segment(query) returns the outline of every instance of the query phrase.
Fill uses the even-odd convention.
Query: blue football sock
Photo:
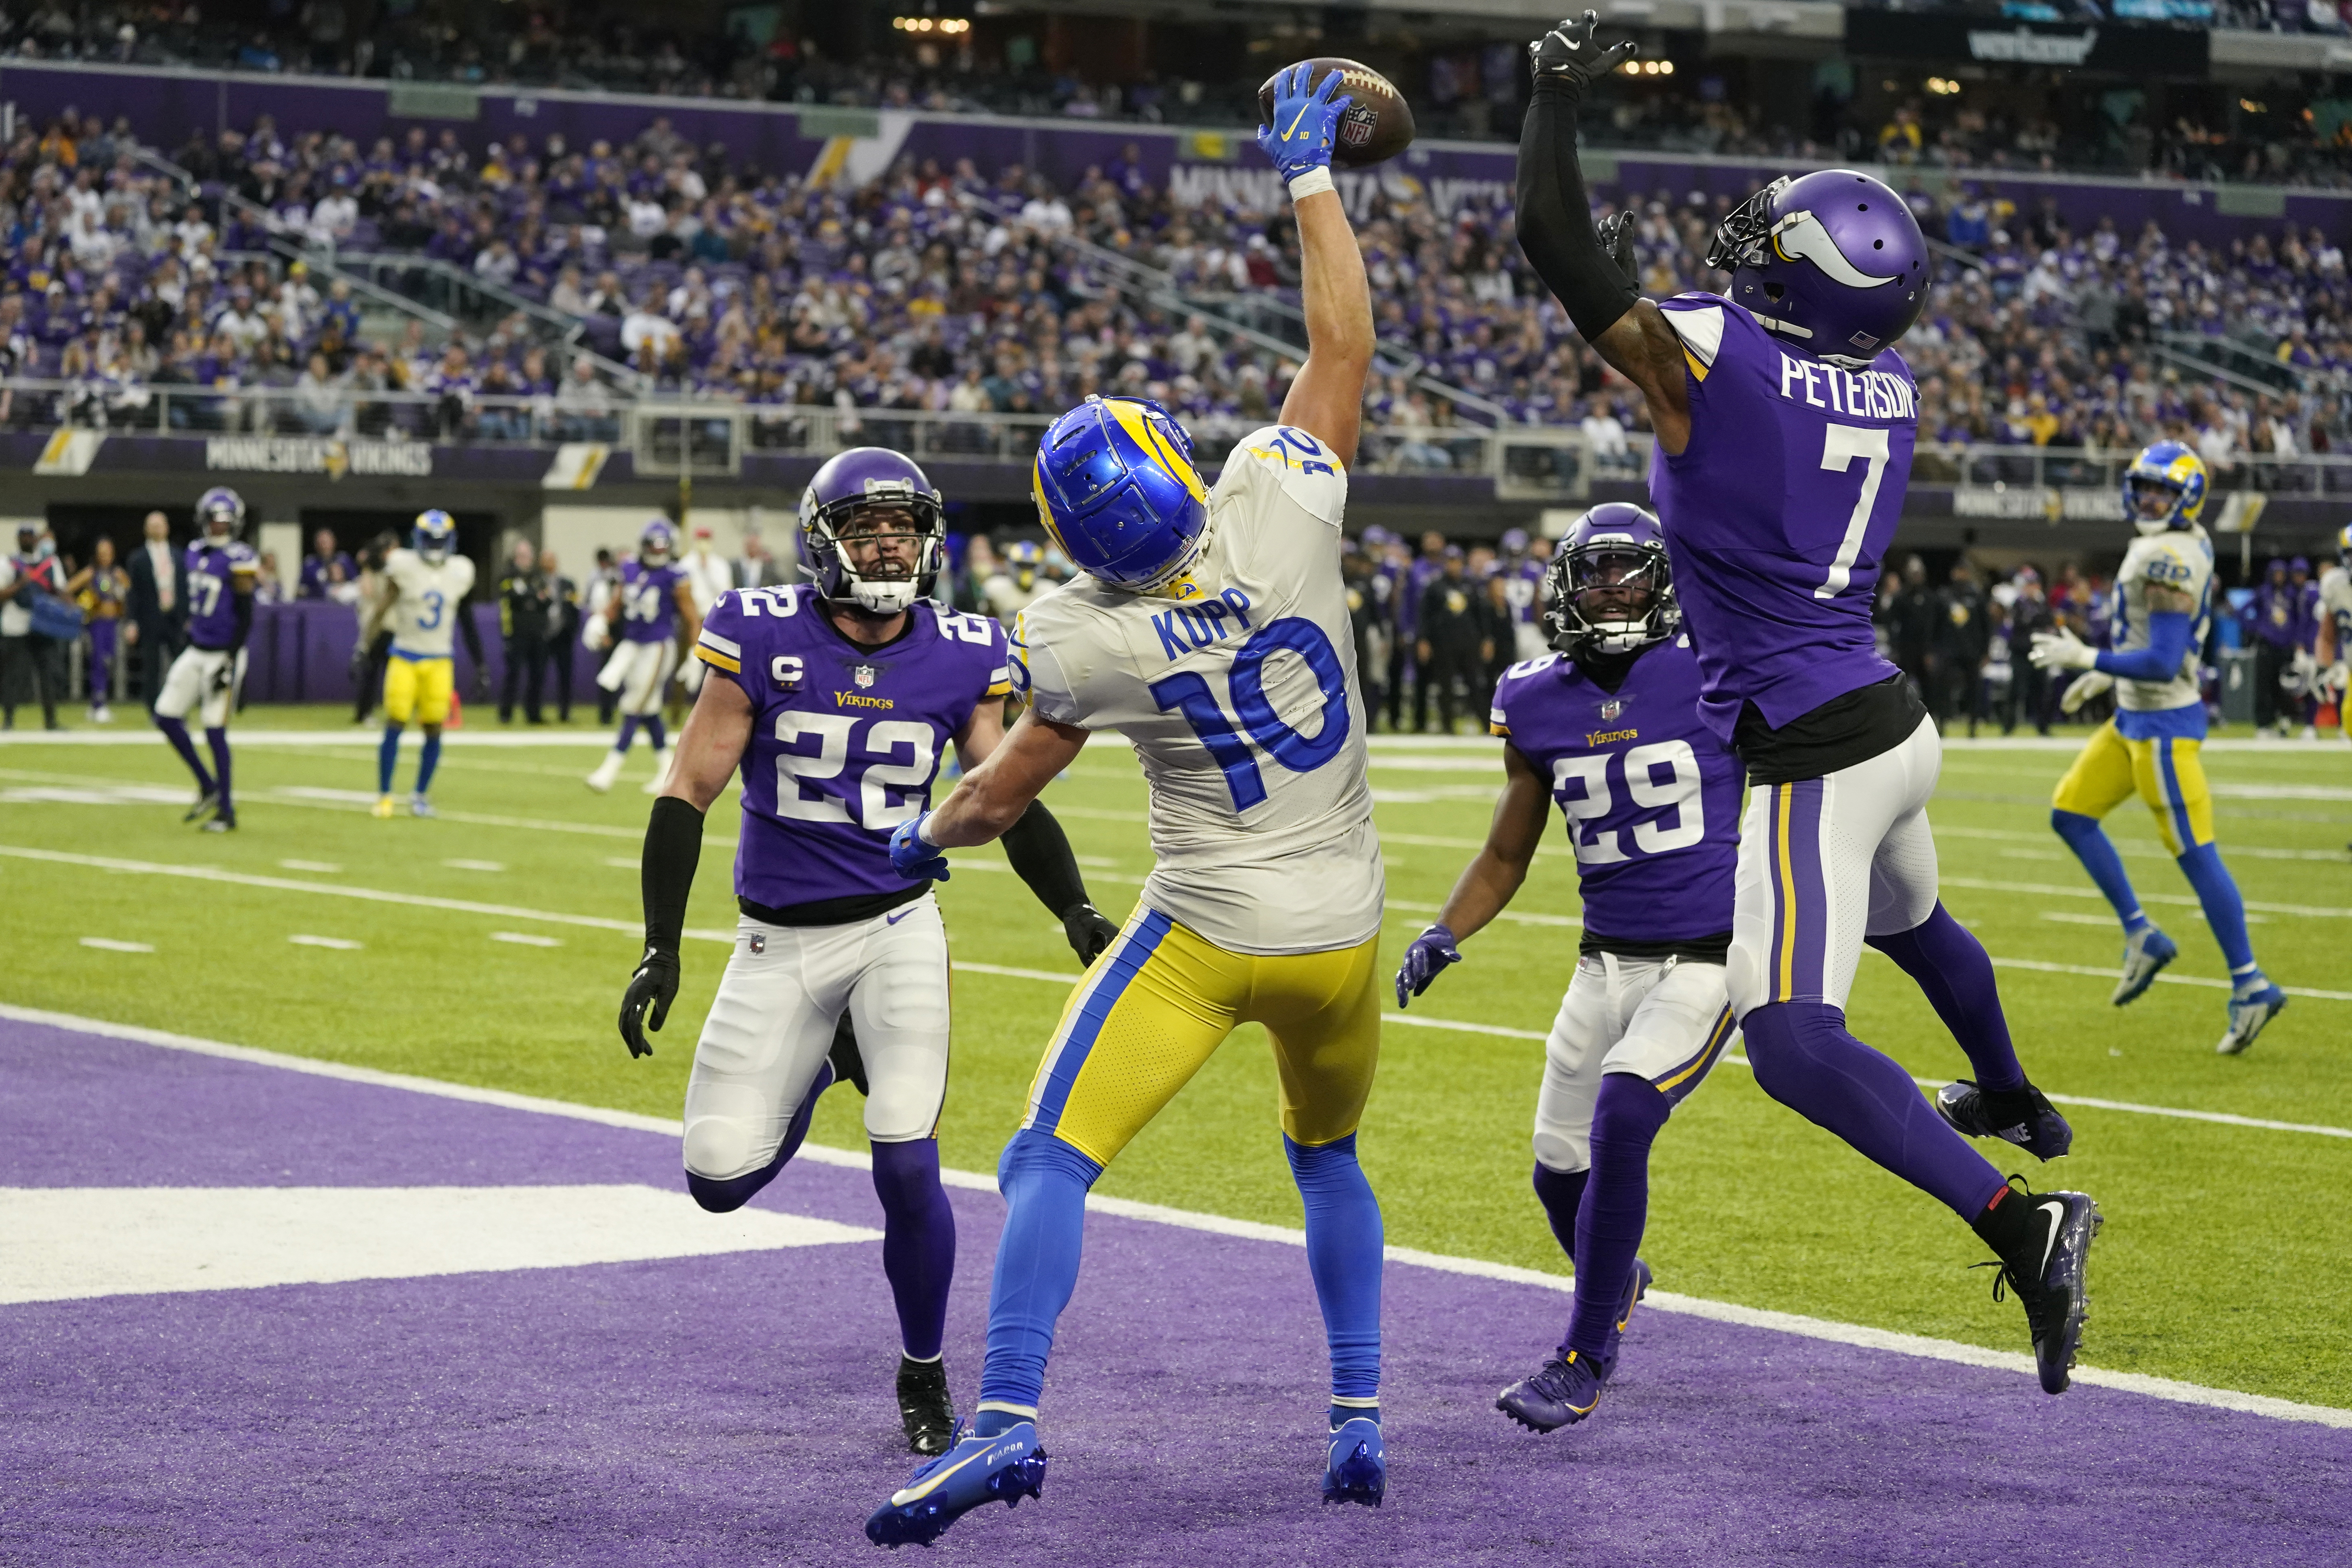
[[[226,728],[207,728],[205,733],[214,765],[214,772],[218,798],[218,815],[225,819],[234,816],[231,781],[231,754]]]
[[[616,741],[613,749],[616,752],[625,754],[632,744],[640,722],[638,716],[625,713],[621,716]]]
[[[442,741],[440,733],[435,730],[428,730],[424,736],[415,788],[415,793],[421,795],[428,792],[440,755]]]
[[[1050,1134],[1026,1128],[1014,1135],[999,1163],[1000,1188],[1009,1205],[993,1268],[985,1363],[979,1401],[1034,1411],[1038,1405],[1056,1322],[1074,1291],[1080,1261],[1085,1199],[1102,1168],[1087,1156]],[[1024,1417],[1010,1411],[982,1408],[976,1413],[974,1432],[992,1436]]]
[[[2009,1034],[1990,961],[1979,942],[1948,912],[1938,900],[1926,922],[1909,931],[1889,936],[1866,938],[1868,944],[1889,956],[1916,983],[1969,1059],[1978,1084],[1987,1090],[2006,1091],[2022,1088],[2026,1080]]]
[[[1964,1219],[1973,1223],[2006,1184],[1997,1171],[1937,1115],[1901,1066],[1849,1034],[1841,1010],[1824,1004],[1787,1002],[1752,1008],[1741,1021],[1748,1055],[1759,1084],[1769,1096],[1845,1141],[1860,1153],[1947,1204]]]
[[[2145,915],[2115,847],[2095,817],[2061,810],[2052,811],[2052,826],[2073,850],[2123,922],[2127,935],[2151,923]]]
[[[646,717],[643,721],[652,747],[657,752],[665,748],[667,738],[665,721],[656,715]]]
[[[873,1184],[885,1214],[883,1261],[899,1321],[905,1354],[919,1361],[940,1356],[956,1251],[956,1227],[953,1211],[940,1181],[939,1145],[934,1138],[905,1142],[871,1143]]]
[[[378,761],[379,794],[387,795],[392,793],[403,726],[396,722],[387,722],[380,745]]]
[[[829,1061],[820,1065],[818,1072],[788,1127],[774,1156],[762,1167],[730,1178],[709,1178],[689,1170],[686,1173],[688,1190],[698,1205],[711,1213],[726,1213],[740,1207],[772,1180],[789,1162],[806,1138],[817,1098],[834,1082],[834,1070]]]
[[[1308,1264],[1326,1324],[1335,1402],[1377,1399],[1381,1352],[1380,1323],[1384,1236],[1380,1207],[1358,1161],[1354,1133],[1329,1143],[1305,1147],[1285,1136],[1285,1148],[1304,1206]]]
[[[2252,951],[2241,893],[2214,844],[2209,843],[2191,847],[2178,858],[2178,864],[2199,896],[2208,924],[2228,963],[2233,983],[2242,983],[2260,973]]]
[[[202,793],[212,794],[215,786],[212,775],[205,770],[184,722],[178,719],[158,716],[154,719],[157,726],[194,776]]]
[[[1565,1173],[1551,1170],[1538,1161],[1533,1169],[1533,1187],[1545,1210],[1549,1227],[1566,1255],[1573,1258],[1576,1248],[1576,1228],[1579,1211],[1590,1175],[1589,1169]]]
[[[1347,1422],[1355,1419],[1370,1419],[1377,1425],[1381,1421],[1381,1410],[1375,1399],[1360,1404],[1332,1404],[1327,1407],[1327,1419],[1331,1429],[1335,1430]]]
[[[1612,1348],[1618,1311],[1646,1223],[1647,1173],[1651,1146],[1673,1109],[1664,1094],[1646,1079],[1633,1073],[1609,1073],[1601,1079],[1591,1128],[1592,1177],[1575,1226],[1576,1291],[1565,1348],[1604,1358]]]

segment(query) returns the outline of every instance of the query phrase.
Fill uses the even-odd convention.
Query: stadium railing
[[[1957,516],[1989,519],[2100,521],[2119,518],[2121,477],[2137,451],[2003,445],[1922,444],[1914,454],[1913,481],[1953,486],[1953,510]],[[2279,456],[2245,452],[2210,465],[2211,493],[2203,520],[2210,530],[2221,533],[2250,532],[2269,500],[2336,500],[2352,499],[2352,457],[2315,455]]]

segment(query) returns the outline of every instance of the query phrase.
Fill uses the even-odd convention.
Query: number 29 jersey
[[[1701,667],[1686,635],[1643,651],[1614,692],[1593,680],[1571,659],[1555,653],[1510,667],[1496,688],[1491,725],[1547,779],[1574,846],[1581,889],[1586,947],[1609,949],[1687,943],[1728,933],[1732,928],[1743,776],[1739,762],[1700,715]]]
[[[1141,894],[1145,903],[1228,952],[1265,956],[1355,947],[1379,931],[1385,883],[1366,771],[1365,723],[1340,556],[1347,475],[1335,454],[1307,432],[1279,426],[1258,428],[1234,446],[1209,498],[1209,541],[1180,598],[1115,591],[1083,574],[1031,603],[1016,623],[1011,665],[1013,685],[1046,720],[1089,730],[1117,729],[1132,743],[1150,788],[1150,835],[1156,863]]]
[[[833,923],[865,917],[920,895],[929,884],[907,881],[889,864],[890,831],[926,807],[944,752],[981,702],[1007,692],[1005,633],[992,618],[954,613],[927,600],[913,606],[901,637],[877,648],[854,644],[834,626],[812,584],[780,588],[728,590],[712,604],[694,650],[697,658],[734,680],[752,703],[752,731],[741,762],[742,823],[734,873],[738,900],[770,910],[826,905],[794,924]]]

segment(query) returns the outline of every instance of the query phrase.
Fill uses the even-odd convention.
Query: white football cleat
[[[431,818],[437,817],[437,813],[425,794],[417,793],[413,795],[410,805],[410,812],[413,817],[421,818]]]
[[[2287,1005],[2288,998],[2283,989],[2259,973],[2252,978],[2260,984],[2242,985],[2232,995],[2227,1007],[2229,1028],[2215,1048],[2220,1054],[2238,1056],[2249,1048],[2269,1022]]]
[[[584,781],[591,790],[599,794],[608,793],[621,772],[625,760],[624,753],[612,750]]]
[[[2122,1006],[2137,999],[2151,986],[2160,971],[2179,955],[2178,946],[2152,923],[2126,935],[2120,982],[2110,998],[2112,1005]]]
[[[667,784],[675,755],[675,746],[663,747],[656,755],[656,769],[652,777],[642,786],[646,795],[658,795]]]

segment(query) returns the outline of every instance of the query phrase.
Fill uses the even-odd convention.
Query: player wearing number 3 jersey
[[[2084,1267],[2099,1215],[2084,1194],[2014,1192],[1959,1134],[2003,1137],[2046,1159],[2066,1152],[2072,1132],[2018,1066],[1987,954],[1938,902],[1936,846],[1925,815],[1940,764],[1939,738],[1915,692],[1874,649],[1871,586],[1901,512],[1917,419],[1913,379],[1895,344],[1919,316],[1931,283],[1927,242],[1903,198],[1874,177],[1838,169],[1774,181],[1722,221],[1707,261],[1730,275],[1727,296],[1688,294],[1661,306],[1641,298],[1626,215],[1595,228],[1576,155],[1577,113],[1584,89],[1632,55],[1632,44],[1600,47],[1591,11],[1530,46],[1535,86],[1518,154],[1519,243],[1584,338],[1643,391],[1657,437],[1651,479],[1684,618],[1697,653],[1709,725],[1739,753],[1753,787],[1741,837],[1727,988],[1759,1087],[1954,1209],[1994,1251],[2027,1313],[2042,1388],[2064,1390],[2085,1319]],[[1919,984],[1969,1057],[1977,1074],[1923,1103],[1904,1068],[1848,1032],[1844,1007],[1864,942],[1890,956]]]
[[[1117,729],[1132,742],[1147,779],[1155,867],[1124,930],[1073,994],[1033,1082],[1027,1114],[999,1164],[1008,1213],[997,1259],[981,1398],[970,1434],[875,1510],[866,1531],[879,1544],[929,1541],[982,1502],[1035,1495],[1045,1476],[1037,1412],[1055,1325],[1076,1284],[1085,1197],[1104,1168],[1241,1023],[1262,1023],[1274,1041],[1285,1149],[1304,1202],[1307,1262],[1325,1316],[1332,1373],[1324,1499],[1377,1504],[1386,1480],[1378,1406],[1382,1223],[1353,1145],[1378,1055],[1379,1015],[1375,952],[1384,888],[1365,771],[1364,719],[1341,570],[1342,514],[1373,337],[1364,266],[1327,168],[1338,72],[1309,91],[1303,67],[1286,75],[1266,142],[1289,181],[1300,240],[1309,353],[1274,425],[1235,445],[1213,491],[1202,482],[1185,431],[1156,403],[1097,397],[1056,420],[1042,439],[1033,478],[1043,521],[1083,574],[1026,607],[1013,647],[1014,688],[1031,700],[1005,744],[935,812],[895,835],[892,858],[913,878],[940,873],[939,848],[991,838],[1076,755],[1093,730]],[[1138,1399],[1139,1425],[1182,1421]]]

